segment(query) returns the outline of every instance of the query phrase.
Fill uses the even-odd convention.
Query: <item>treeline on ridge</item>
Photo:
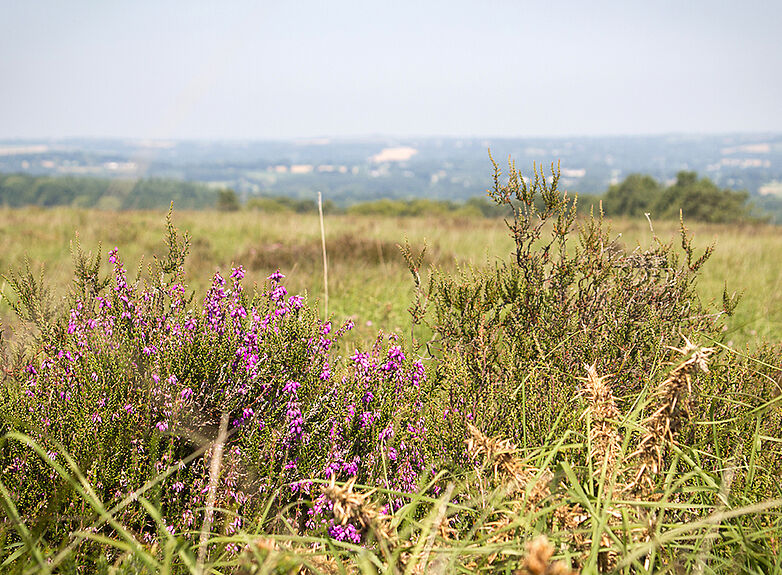
[[[315,199],[298,199],[287,197],[254,196],[243,201],[231,188],[217,189],[204,183],[164,179],[118,180],[89,177],[62,176],[58,177],[21,174],[0,174],[0,206],[17,207],[32,205],[45,207],[66,206],[112,210],[155,209],[167,208],[172,201],[180,209],[256,210],[269,213],[316,213],[318,209]],[[763,202],[763,207],[781,213],[765,215],[762,208],[750,205],[748,192],[721,188],[708,178],[699,178],[695,172],[683,171],[678,173],[674,183],[667,186],[648,175],[632,174],[619,183],[611,186],[603,196],[580,195],[579,211],[598,210],[600,205],[607,216],[643,217],[647,212],[657,220],[678,218],[680,209],[686,220],[725,223],[767,220],[782,215],[782,206]],[[433,216],[478,217],[509,217],[507,209],[496,205],[486,197],[474,197],[462,202],[425,199],[381,199],[341,206],[329,200],[324,201],[324,212],[400,217]]]
[[[133,180],[111,179],[92,177],[62,176],[37,176],[16,173],[12,174],[0,174],[0,206],[19,207],[32,205],[46,207],[65,206],[114,210],[138,210],[167,208],[173,200],[178,209],[205,209],[215,206],[217,191],[202,183],[157,178]]]

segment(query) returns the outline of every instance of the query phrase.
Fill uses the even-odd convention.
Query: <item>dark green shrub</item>
[[[499,168],[495,165],[494,186],[490,194],[497,204],[513,208],[515,217],[508,224],[516,246],[512,257],[487,269],[468,269],[455,277],[435,270],[426,297],[436,338],[430,347],[438,350],[438,382],[447,394],[449,414],[456,421],[478,421],[485,429],[497,432],[526,446],[541,444],[579,423],[571,405],[584,364],[597,363],[600,372],[616,374],[615,385],[623,396],[633,397],[639,393],[659,369],[665,347],[679,343],[681,333],[694,337],[717,337],[721,313],[730,312],[735,304],[726,294],[725,309],[716,313],[704,309],[695,290],[696,275],[711,253],[711,248],[697,256],[683,226],[680,251],[658,240],[649,248],[628,252],[612,237],[601,215],[580,220],[576,219],[576,201],[558,190],[559,173],[553,169],[550,177],[539,171],[527,182],[511,163],[507,182],[501,181]]]

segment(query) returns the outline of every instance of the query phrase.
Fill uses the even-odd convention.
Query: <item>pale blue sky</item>
[[[383,134],[394,135],[522,136],[782,131],[782,1],[515,1],[277,1],[38,1],[0,0],[0,138],[93,137],[266,139]]]

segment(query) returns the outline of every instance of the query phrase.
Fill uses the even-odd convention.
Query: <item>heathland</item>
[[[506,182],[498,177],[491,196],[514,214],[503,219],[447,215],[412,217],[326,215],[327,294],[319,217],[289,212],[128,212],[27,208],[1,210],[0,267],[5,270],[0,398],[0,569],[11,572],[190,573],[780,573],[782,428],[782,271],[777,262],[782,245],[780,229],[763,223],[719,224],[659,222],[641,217],[613,221],[579,213],[544,177],[526,184],[513,169]]]
[[[407,238],[414,249],[426,248],[425,263],[452,271],[468,265],[479,266],[510,256],[514,246],[504,219],[441,215],[412,217],[337,214],[326,216],[325,227],[329,274],[329,312],[337,322],[353,318],[364,342],[375,337],[377,330],[409,332],[410,318],[408,310],[413,292],[413,282],[399,248]],[[185,263],[189,286],[202,298],[213,272],[243,265],[249,282],[261,282],[278,267],[286,274],[289,290],[319,300],[320,312],[324,313],[322,248],[318,214],[176,210],[175,225],[192,236],[191,254]],[[71,244],[77,237],[86,251],[121,247],[134,274],[138,264],[164,252],[165,213],[158,211],[133,211],[117,212],[64,208],[46,209],[33,207],[0,210],[0,268],[3,274],[22,267],[27,259],[36,273],[43,267],[46,279],[55,294],[63,297],[72,276]],[[782,227],[760,224],[713,224],[685,222],[700,250],[714,244],[715,249],[698,282],[699,293],[705,301],[720,300],[724,288],[742,295],[734,315],[726,320],[727,342],[738,347],[782,340],[782,266],[778,265],[782,248]],[[649,222],[643,216],[609,220],[613,239],[626,250],[649,246],[653,237]],[[652,221],[653,231],[665,242],[679,242],[679,222]],[[0,314],[6,327],[15,323],[8,305],[1,303]]]

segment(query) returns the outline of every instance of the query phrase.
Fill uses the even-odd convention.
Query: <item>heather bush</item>
[[[781,436],[778,413],[769,411],[774,371],[780,367],[779,349],[766,348],[748,356],[733,353],[723,345],[723,319],[734,311],[739,299],[725,290],[719,304],[703,304],[696,290],[699,272],[712,253],[713,245],[698,254],[682,222],[679,249],[655,236],[650,248],[624,246],[600,214],[576,218],[576,200],[558,190],[559,171],[536,171],[533,178],[524,179],[512,163],[506,181],[495,163],[494,187],[489,193],[498,204],[512,208],[515,217],[507,223],[516,246],[507,260],[453,274],[434,269],[428,284],[420,280],[418,266],[409,247],[404,251],[418,286],[412,310],[415,322],[426,323],[435,335],[426,347],[437,358],[433,384],[441,399],[444,418],[432,420],[431,435],[438,438],[442,459],[457,467],[465,465],[464,439],[469,424],[507,439],[525,450],[545,450],[569,434],[576,442],[588,438],[588,423],[584,415],[582,366],[589,365],[610,376],[619,411],[641,419],[654,404],[654,389],[689,340],[707,343],[716,348],[710,373],[701,377],[699,389],[682,408],[682,441],[697,453],[700,467],[719,474],[721,463],[739,441],[742,454],[753,453],[752,464],[768,471],[782,460],[779,444],[770,441],[762,451],[751,444],[759,432],[768,438]],[[778,488],[769,483],[769,473],[755,472],[746,477],[755,483],[753,498],[778,497]],[[570,466],[590,467],[590,451],[574,450],[567,456]],[[632,428],[630,424],[628,447],[640,439]]]
[[[242,267],[234,267],[226,279],[217,272],[203,301],[197,304],[187,292],[183,270],[189,239],[179,239],[169,220],[168,257],[156,263],[146,279],[130,280],[117,248],[108,252],[113,271],[109,278],[100,277],[100,255],[93,258],[76,249],[76,276],[66,318],[42,328],[33,344],[20,356],[0,392],[0,416],[4,432],[24,432],[41,446],[50,461],[43,460],[25,442],[7,438],[0,452],[3,481],[24,521],[41,523],[45,537],[55,541],[91,522],[82,497],[73,492],[49,462],[62,462],[67,452],[105,506],[112,507],[144,487],[144,497],[159,509],[162,523],[170,533],[185,533],[200,528],[209,488],[209,465],[222,416],[229,420],[215,504],[222,511],[216,528],[230,534],[242,526],[242,517],[254,517],[272,500],[276,510],[293,502],[302,529],[332,529],[310,504],[312,479],[346,479],[353,477],[403,492],[415,491],[427,466],[423,400],[426,382],[422,363],[408,360],[397,337],[380,335],[374,347],[345,358],[335,355],[332,347],[352,325],[350,321],[337,328],[321,320],[302,297],[288,294],[279,270],[251,294],[244,289]],[[118,519],[151,543],[161,534],[142,505],[126,505]],[[27,273],[9,277],[18,297],[13,304],[32,320],[37,301]]]

